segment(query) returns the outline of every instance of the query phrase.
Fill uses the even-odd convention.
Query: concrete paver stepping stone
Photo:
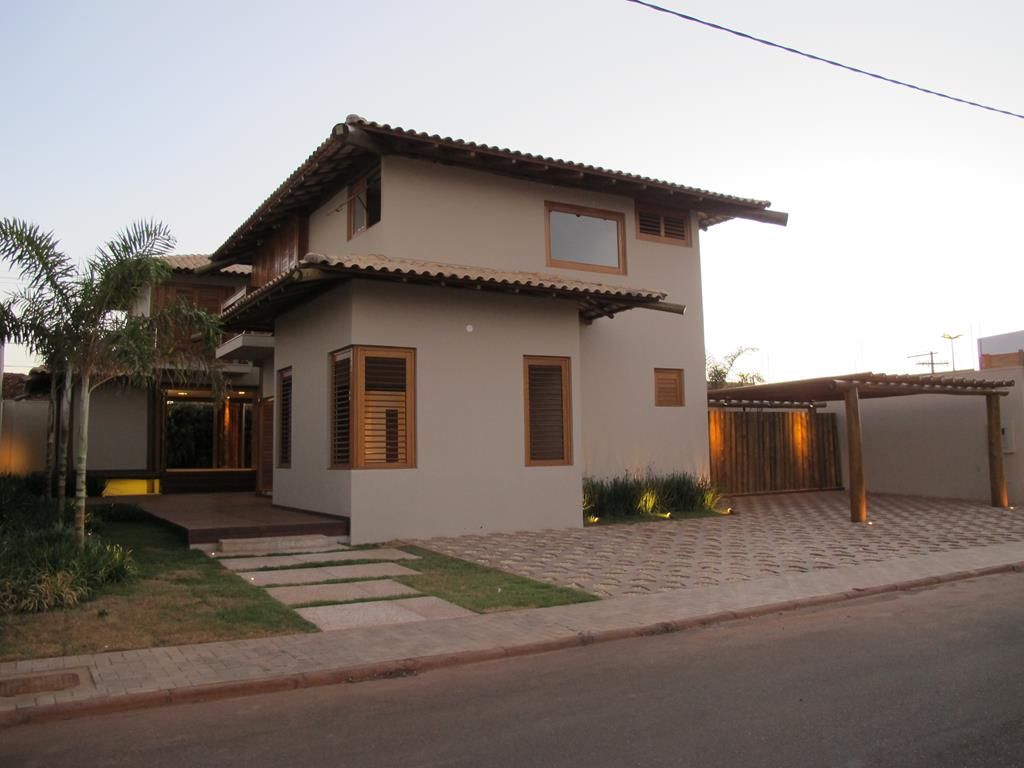
[[[340,602],[407,595],[420,595],[417,590],[389,579],[364,582],[355,582],[335,584],[321,584],[268,588],[267,592],[273,597],[283,603],[290,605],[327,601]]]
[[[272,567],[295,566],[313,563],[334,562],[341,562],[355,560],[374,560],[387,561],[419,559],[419,556],[391,548],[378,548],[374,549],[334,551],[318,553],[237,558],[217,558],[222,565],[234,571],[246,571],[255,569]]]
[[[239,576],[256,586],[311,584],[343,579],[364,579],[397,576],[416,576],[418,572],[395,563],[385,562],[365,564],[300,568],[284,570],[238,572]]]
[[[471,611],[454,605],[435,597],[415,597],[415,598],[296,609],[298,613],[324,631],[341,630],[362,627],[401,624],[432,619],[457,618],[474,615]]]

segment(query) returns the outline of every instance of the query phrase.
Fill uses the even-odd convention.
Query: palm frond
[[[43,232],[39,226],[17,218],[2,218],[0,222],[0,259],[19,269],[19,276],[51,298],[57,312],[68,312],[72,304],[77,270],[74,262],[65,254],[58,249],[58,242],[51,232]]]

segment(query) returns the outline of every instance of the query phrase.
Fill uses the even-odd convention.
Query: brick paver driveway
[[[743,497],[736,499],[737,514],[727,517],[502,534],[490,534],[434,539],[422,543],[437,551],[546,582],[576,587],[601,596],[634,595],[760,578],[780,574],[832,568],[1001,543],[1024,541],[1024,511],[1000,510],[977,503],[891,495],[872,495],[868,501],[872,525],[850,524],[848,498],[842,491]]]

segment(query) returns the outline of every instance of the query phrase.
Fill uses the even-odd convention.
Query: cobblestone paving
[[[978,503],[881,494],[869,498],[870,525],[850,524],[848,498],[842,491],[741,497],[735,500],[736,515],[715,518],[603,526],[589,528],[438,538],[423,542],[424,546],[443,553],[546,582],[576,587],[603,597],[644,594],[748,580],[790,573],[835,568],[1024,540],[1024,511],[1000,510]]]

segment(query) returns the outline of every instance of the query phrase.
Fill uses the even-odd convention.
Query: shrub
[[[73,532],[68,529],[14,530],[9,528],[0,530],[0,613],[32,612],[71,607],[89,598],[103,585],[125,581],[136,575],[137,568],[130,551],[123,547],[88,538],[83,549],[77,548]]]
[[[72,513],[70,501],[64,511],[64,515],[58,514],[55,501],[48,501],[41,495],[45,490],[45,481],[40,489],[33,476],[19,476],[7,474],[0,476],[0,530],[28,530],[58,526]]]
[[[585,522],[593,523],[603,520],[683,517],[689,515],[712,514],[717,512],[716,507],[722,497],[706,478],[700,478],[684,473],[672,473],[660,476],[649,472],[643,475],[625,474],[621,476],[607,479],[585,478],[583,492],[583,513]]]

